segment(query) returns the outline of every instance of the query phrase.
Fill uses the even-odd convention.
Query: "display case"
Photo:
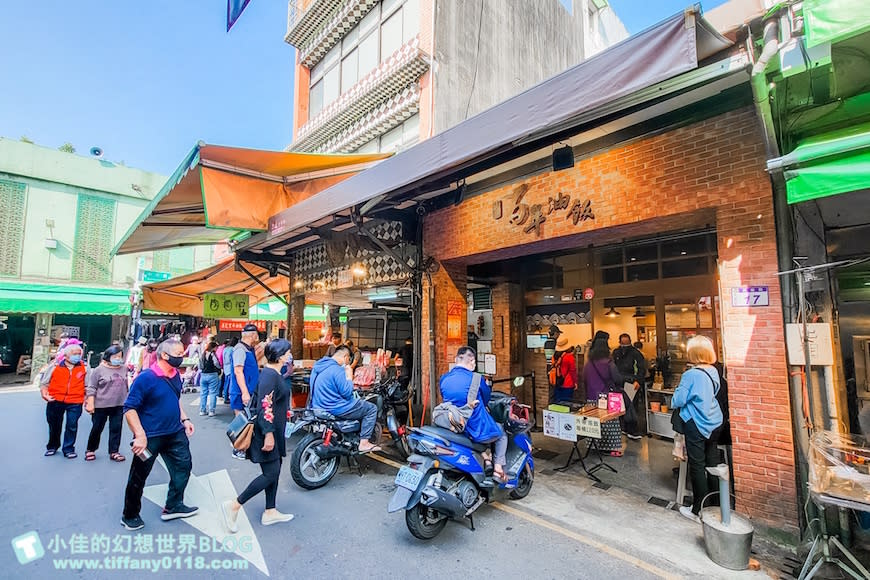
[[[662,383],[653,383],[647,385],[645,392],[646,398],[645,402],[648,434],[673,439],[675,433],[672,428],[671,421],[671,415],[672,411],[671,402],[674,390],[665,388]]]

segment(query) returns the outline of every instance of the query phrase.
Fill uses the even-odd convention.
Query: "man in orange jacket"
[[[72,344],[63,349],[62,356],[58,356],[58,362],[52,363],[44,372],[41,382],[41,390],[42,398],[47,401],[46,416],[49,428],[49,439],[46,448],[45,456],[53,456],[61,445],[60,437],[65,415],[66,419],[62,452],[67,459],[76,459],[75,445],[78,424],[85,398],[85,378],[87,369],[82,360],[83,351],[80,344]]]

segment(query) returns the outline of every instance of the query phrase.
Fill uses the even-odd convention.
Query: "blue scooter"
[[[448,519],[468,518],[474,531],[473,513],[483,504],[492,501],[497,488],[507,490],[511,499],[523,499],[531,490],[534,478],[534,467],[531,438],[527,435],[532,425],[528,406],[519,404],[514,396],[493,391],[488,407],[494,419],[503,426],[508,436],[505,470],[507,481],[500,484],[485,472],[483,453],[490,445],[475,443],[465,436],[443,428],[428,426],[412,429],[409,438],[409,446],[413,452],[408,459],[408,465],[401,468],[395,480],[397,487],[388,507],[390,513],[405,509],[406,524],[411,534],[420,540],[428,540],[437,536],[445,527]],[[524,377],[517,377],[513,383],[517,388],[523,384]]]

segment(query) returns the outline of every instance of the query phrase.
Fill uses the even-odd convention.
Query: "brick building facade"
[[[785,355],[772,196],[769,178],[764,169],[764,150],[754,110],[748,107],[627,143],[577,161],[572,169],[542,173],[465,200],[460,204],[427,215],[424,231],[425,254],[435,257],[441,267],[432,275],[436,313],[446,312],[448,301],[466,301],[467,267],[535,254],[616,244],[623,240],[697,228],[715,228],[724,361],[728,371],[733,447],[733,465],[738,508],[763,526],[798,536],[798,512],[790,395]],[[523,306],[519,279],[501,283],[493,289],[494,349],[499,358],[499,377],[530,369],[509,348],[511,312]],[[437,315],[434,330],[436,375],[445,372],[460,342],[447,342],[446,319]],[[749,286],[769,286],[770,306],[756,308],[731,307],[731,288]],[[522,203],[544,205],[539,231],[511,223],[517,195],[524,193]],[[589,215],[575,222],[569,211],[547,214],[548,200],[561,192],[570,193],[572,201],[588,202]],[[423,312],[423,329],[429,328],[429,306]],[[424,353],[424,377],[428,376],[429,357]],[[546,404],[546,393],[539,395],[538,405]],[[463,310],[462,329],[468,324]]]

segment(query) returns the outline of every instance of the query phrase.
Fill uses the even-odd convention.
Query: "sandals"
[[[47,457],[55,455],[57,453],[57,449],[47,449],[43,455]]]
[[[78,457],[77,453],[74,452],[64,453],[65,458],[70,459],[74,459]]]
[[[381,447],[376,445],[371,448],[365,450],[359,449],[358,452],[360,454],[367,454],[369,453],[382,451]]]
[[[85,461],[93,461],[97,458],[95,452],[91,451],[87,451],[85,455]]]
[[[125,456],[117,452],[115,453],[110,454],[110,459],[113,461],[118,462],[122,462],[126,460]]]
[[[492,461],[488,459],[484,459],[484,469],[485,475],[491,476],[493,474],[494,470],[494,465]]]
[[[499,471],[493,471],[492,478],[497,481],[501,483],[506,483],[508,480],[507,474],[506,474],[503,469]]]

